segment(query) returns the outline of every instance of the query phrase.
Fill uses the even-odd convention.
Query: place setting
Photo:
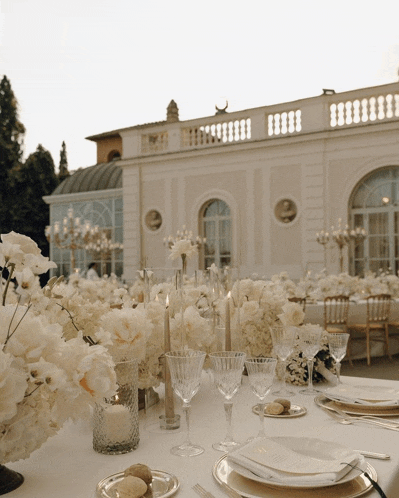
[[[286,497],[305,498],[352,498],[361,496],[369,491],[378,478],[375,470],[360,453],[335,442],[325,441],[316,438],[296,437],[257,437],[250,442],[225,455],[216,462],[213,469],[213,476],[220,485],[227,485],[245,498],[281,498]]]

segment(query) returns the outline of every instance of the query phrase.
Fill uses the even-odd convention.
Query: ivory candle
[[[231,293],[230,290],[227,296],[225,312],[225,350],[230,352],[231,348],[231,338],[230,317],[230,301]]]
[[[166,357],[164,357],[164,368],[165,390],[165,419],[171,419],[175,417],[174,408],[173,389],[171,383],[171,378],[169,369]],[[170,329],[169,304],[169,297],[167,294],[166,300],[166,304],[164,322],[164,354],[171,350]]]
[[[104,410],[103,417],[104,415],[104,432],[110,442],[121,442],[129,440],[131,436],[131,415],[129,409],[125,406],[117,404],[107,406]]]

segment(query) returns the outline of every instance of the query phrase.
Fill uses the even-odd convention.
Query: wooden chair
[[[389,350],[389,319],[391,300],[391,296],[388,294],[380,294],[367,297],[366,323],[352,324],[349,325],[349,329],[358,332],[366,334],[367,361],[367,365],[371,365],[370,341],[380,342],[384,342],[384,353],[390,357]],[[362,340],[362,338],[352,338],[352,340]]]
[[[329,296],[324,299],[324,327],[327,332],[332,333],[348,333],[348,318],[350,301],[348,296],[344,295],[336,295],[334,296]],[[347,356],[351,365],[353,365],[351,355],[350,338],[349,338],[347,350]]]
[[[303,298],[299,297],[291,297],[287,299],[289,300],[288,301],[296,303],[301,305],[303,310],[303,312],[305,312],[306,304],[306,299],[304,296]]]

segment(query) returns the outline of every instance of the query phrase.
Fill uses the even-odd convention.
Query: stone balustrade
[[[326,91],[320,96],[296,101],[235,112],[218,114],[214,116],[172,123],[156,123],[152,130],[150,125],[130,133],[123,133],[124,149],[124,158],[183,151],[213,147],[219,147],[251,141],[270,140],[319,132],[331,131],[343,128],[351,128],[391,121],[399,120],[399,82],[391,84],[339,93],[337,94],[332,91]],[[132,139],[137,145],[132,144]]]

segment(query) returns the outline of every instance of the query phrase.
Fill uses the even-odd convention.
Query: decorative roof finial
[[[167,122],[175,122],[179,121],[179,110],[177,105],[175,101],[171,100],[167,108]]]
[[[228,101],[226,100],[225,106],[224,108],[220,108],[216,105],[215,104],[216,113],[215,113],[216,115],[221,114],[223,114],[227,112],[226,109],[227,111],[228,105]]]

